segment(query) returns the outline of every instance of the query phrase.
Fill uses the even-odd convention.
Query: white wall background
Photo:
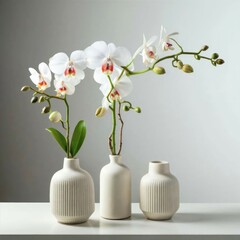
[[[18,92],[22,85],[30,84],[28,67],[36,67],[42,61],[47,61],[54,54],[60,51],[70,54],[73,50],[85,48],[96,40],[103,40],[114,43],[118,46],[125,46],[133,53],[142,42],[143,32],[148,37],[158,34],[162,23],[169,32],[177,31],[181,34],[176,37],[186,50],[197,50],[206,43],[211,47],[206,54],[217,52],[226,60],[225,65],[215,68],[210,63],[196,60],[190,57],[183,59],[194,67],[195,73],[189,75],[172,68],[170,62],[163,63],[168,73],[163,76],[158,76],[151,73],[132,77],[134,91],[128,99],[142,108],[142,114],[128,113],[124,114],[125,121],[123,159],[132,171],[133,202],[138,202],[140,178],[147,172],[149,160],[166,160],[170,162],[172,171],[181,183],[181,202],[240,202],[240,192],[235,189],[240,181],[240,81],[239,66],[240,18],[240,0],[180,0],[113,1],[101,0],[42,0],[1,0],[0,5],[1,95],[1,118],[0,201],[48,201],[49,182],[54,172],[61,168],[64,155],[51,137],[44,129],[51,125],[47,117],[40,114],[42,107],[29,104],[31,95]],[[79,119],[87,120],[88,132],[86,141],[79,155],[82,167],[89,171],[94,179],[97,202],[99,193],[99,173],[102,166],[108,163],[108,150],[107,139],[111,128],[110,116],[100,119],[94,117],[95,110],[100,104],[102,96],[92,77],[93,71],[87,70],[85,79],[78,87],[76,94],[71,97],[71,118],[74,126]]]

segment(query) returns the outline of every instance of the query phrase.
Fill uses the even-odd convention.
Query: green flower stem
[[[108,75],[107,75],[109,82],[111,86],[111,88],[107,96],[108,103],[109,101],[111,104],[111,100],[110,102],[109,97],[111,93],[114,88],[114,86],[112,82],[111,77]]]
[[[129,75],[137,75],[145,73],[149,71],[152,71],[153,69],[158,63],[163,61],[167,59],[176,59],[179,57],[177,56],[184,55],[198,55],[201,59],[205,59],[211,61],[212,63],[212,59],[208,57],[200,55],[199,56],[199,52],[186,52],[182,51],[180,52],[172,55],[166,56],[157,60],[153,65],[153,66],[143,70],[137,71],[134,72],[129,70],[127,67],[123,66],[122,67],[127,73]]]
[[[65,129],[66,130],[67,129],[64,124],[64,121],[60,120],[61,123],[64,130]]]
[[[67,101],[66,95],[65,94],[64,100],[66,107],[66,134],[67,150],[67,157],[70,158],[70,144],[69,137],[70,131],[69,116],[69,105]]]
[[[63,100],[65,99],[57,96],[50,95],[43,92],[41,92],[31,87],[30,88],[33,92],[34,90],[34,92],[47,97],[50,99],[52,98],[62,100]]]
[[[120,135],[119,144],[119,148],[118,155],[119,155],[121,154],[122,146],[123,130],[124,124],[123,120],[121,116],[121,103],[119,100],[118,105],[119,103],[118,113],[119,121],[121,122]]]
[[[112,150],[111,148],[112,155],[116,155],[116,100],[113,100],[112,107],[112,122],[113,124],[111,137],[112,139]]]
[[[128,67],[124,66],[121,67],[126,71],[127,75],[136,75],[145,73],[151,70],[153,69],[151,68],[149,68],[142,70],[134,72],[129,70]]]

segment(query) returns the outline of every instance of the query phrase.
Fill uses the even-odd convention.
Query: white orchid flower
[[[152,36],[147,42],[144,34],[143,36],[143,43],[136,51],[133,56],[133,59],[135,59],[138,54],[142,55],[144,65],[148,66],[146,67],[151,67],[154,62],[159,58],[159,52],[156,44],[157,36]]]
[[[101,73],[102,75],[103,76],[99,78],[97,82],[101,84],[100,89],[101,92],[103,93],[104,97],[102,101],[102,107],[107,110],[113,101],[115,100],[119,101],[130,94],[133,88],[132,82],[131,81],[126,75],[122,75],[120,79],[119,78],[120,73],[121,75],[121,70],[119,69],[114,71],[111,75],[111,77],[112,85],[111,85],[107,75],[97,70],[99,77]],[[113,88],[112,90],[112,86],[113,84]]]
[[[107,84],[101,85],[100,89],[104,96],[102,100],[102,107],[107,110],[108,110],[113,100],[115,100],[119,101],[123,98],[127,96],[131,93],[133,87],[132,84],[131,80],[128,77],[124,76],[119,80],[118,81],[116,77],[113,82],[114,88],[111,90],[111,87],[110,84]],[[109,91],[110,93],[109,97],[108,99],[108,97]],[[104,113],[105,115],[105,112]]]
[[[141,54],[143,59],[143,62],[147,67],[151,67],[154,62],[159,58],[158,52],[157,52],[158,50],[155,44],[156,40],[157,40],[157,36],[155,36],[151,37],[147,42],[144,34],[143,36],[143,49]]]
[[[45,90],[51,86],[51,80],[52,78],[50,70],[47,64],[43,62],[41,63],[40,63],[38,67],[39,71],[39,73],[34,69],[33,68],[29,68],[29,72],[31,73],[30,78],[32,81],[40,91],[44,91]]]
[[[166,29],[162,26],[161,25],[160,40],[160,44],[163,51],[166,51],[170,49],[170,50],[174,50],[173,44],[171,42],[170,37],[178,34],[178,32],[170,33],[172,34],[167,34]]]
[[[126,48],[122,47],[116,47],[113,43],[107,44],[103,41],[97,41],[87,48],[86,47],[85,51],[87,58],[87,65],[90,69],[94,69],[95,71],[99,71],[101,70],[104,74],[108,75],[112,74],[115,70],[120,68],[122,66],[126,66],[131,63],[132,59],[132,57],[130,53]],[[133,64],[129,65],[129,69],[133,70]]]
[[[60,95],[61,96],[70,95],[74,94],[75,90],[75,86],[80,83],[80,82],[75,79],[75,81],[69,81],[68,77],[63,75],[55,75],[54,85],[58,96]]]
[[[84,51],[83,51],[78,50],[71,53],[70,58],[64,53],[62,52],[56,54],[52,57],[49,60],[49,66],[52,72],[59,76],[64,75],[65,80],[63,80],[67,83],[68,82],[75,86],[77,83],[78,85],[83,78],[84,80],[85,74],[83,70],[86,68],[87,61],[86,63],[86,57]]]
[[[111,76],[111,80],[114,87],[114,88],[110,94],[110,97],[114,100],[120,99],[129,95],[132,90],[133,86],[131,81],[125,74],[121,76],[120,80],[119,77],[121,73],[121,71],[120,69],[116,69],[112,72]],[[94,78],[97,83],[101,84],[100,88],[99,88],[101,92],[102,92],[104,96],[108,96],[109,92],[110,92],[112,87],[109,78],[109,76],[105,74],[100,70],[102,69],[96,69],[94,73]]]

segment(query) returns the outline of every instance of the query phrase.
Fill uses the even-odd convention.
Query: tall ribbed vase
[[[154,161],[149,163],[149,170],[147,174],[142,177],[140,184],[140,207],[146,218],[153,220],[166,220],[171,218],[179,208],[179,185],[178,181],[174,175],[170,174],[169,163],[164,161]]]
[[[117,155],[110,155],[110,163],[104,166],[101,171],[100,176],[100,216],[107,219],[123,219],[127,218],[131,216],[131,176],[130,171],[122,162],[121,156]]]
[[[51,210],[53,214],[56,218],[58,222],[69,224],[74,224],[79,223],[86,222],[93,212],[94,213],[95,205],[94,187],[92,178],[89,173],[84,170],[80,168],[79,159],[74,159],[64,158],[63,168],[54,174],[51,180],[50,187],[50,202]]]

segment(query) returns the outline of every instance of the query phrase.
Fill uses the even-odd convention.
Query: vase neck
[[[158,174],[168,174],[170,173],[169,164],[168,162],[164,161],[153,161],[149,163],[149,173]]]
[[[78,169],[80,169],[80,166],[79,159],[69,158],[64,158],[63,168]]]
[[[122,157],[119,155],[109,155],[110,161],[110,163],[114,163],[121,164],[122,162]]]

